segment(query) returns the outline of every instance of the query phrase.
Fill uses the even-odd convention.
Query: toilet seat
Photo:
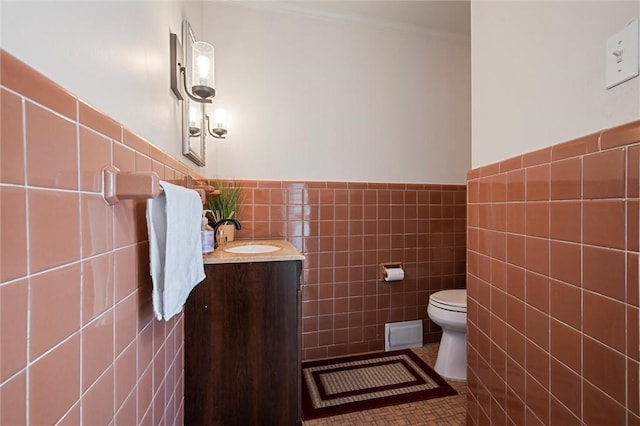
[[[466,289],[456,289],[452,290],[445,290],[437,292],[429,296],[429,304],[435,307],[446,310],[456,312],[466,313]]]

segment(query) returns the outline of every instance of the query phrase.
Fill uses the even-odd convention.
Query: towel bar
[[[110,165],[103,168],[103,195],[106,202],[110,205],[116,205],[120,200],[127,199],[141,199],[156,198],[163,191],[160,185],[160,179],[157,173],[153,172],[121,172],[117,167]],[[193,180],[191,176],[185,176],[185,186],[198,192],[204,204],[206,200],[206,193],[220,193],[215,188],[208,186],[202,186],[190,188]]]

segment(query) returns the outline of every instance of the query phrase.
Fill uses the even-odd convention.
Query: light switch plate
[[[630,24],[608,39],[606,45],[606,56],[605,60],[606,68],[606,88],[608,89],[639,75],[639,20],[634,20]]]

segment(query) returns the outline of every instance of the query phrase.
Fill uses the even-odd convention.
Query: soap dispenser
[[[208,210],[203,210],[202,216],[201,233],[202,249],[202,253],[205,254],[210,253],[214,251],[214,230],[208,225],[208,219],[205,214],[212,211]]]

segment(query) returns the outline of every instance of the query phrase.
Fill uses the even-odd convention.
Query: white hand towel
[[[160,185],[164,191],[157,198],[147,200],[147,218],[150,252],[150,266],[153,285],[153,307],[157,319],[169,320],[174,315],[180,312],[191,290],[205,278],[202,255],[201,234],[202,201],[199,194],[195,191],[161,181]]]

